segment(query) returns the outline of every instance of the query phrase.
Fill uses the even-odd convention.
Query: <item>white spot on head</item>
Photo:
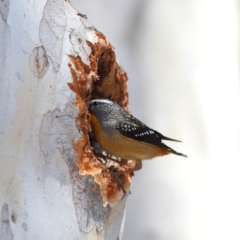
[[[100,103],[104,103],[113,105],[112,104],[114,103],[110,100],[106,99],[96,99],[92,100],[88,103],[93,104],[95,102]]]

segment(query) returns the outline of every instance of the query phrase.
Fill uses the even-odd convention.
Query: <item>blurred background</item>
[[[240,239],[240,121],[239,36],[240,23],[239,10],[239,1],[235,0],[133,0],[129,1],[117,0],[71,0],[72,4],[81,14],[86,14],[89,20],[97,29],[103,33],[116,49],[117,58],[121,66],[127,71],[129,79],[128,86],[130,101],[130,108],[133,114],[148,125],[169,137],[181,140],[182,143],[169,142],[169,146],[188,155],[187,159],[172,155],[144,162],[142,170],[136,173],[132,183],[131,194],[128,198],[125,228],[123,240],[203,240]]]

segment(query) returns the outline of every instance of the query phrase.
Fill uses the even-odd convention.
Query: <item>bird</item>
[[[151,159],[155,157],[167,155],[171,153],[177,155],[184,157],[188,157],[187,156],[174,150],[163,143],[163,140],[179,142],[179,141],[165,136],[146,125],[129,113],[116,103],[108,99],[94,99],[90,100],[88,109],[90,116],[90,123],[93,135],[95,139],[102,149],[108,153],[123,160],[136,160],[136,165],[133,171],[138,170],[142,168],[142,160]]]

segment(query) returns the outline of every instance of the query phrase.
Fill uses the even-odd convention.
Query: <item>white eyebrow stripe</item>
[[[91,104],[95,102],[98,102],[110,104],[111,104],[112,106],[113,102],[107,99],[93,99],[95,100],[91,100],[90,103]]]

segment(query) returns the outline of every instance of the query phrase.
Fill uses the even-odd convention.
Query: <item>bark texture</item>
[[[111,239],[121,239],[123,227],[125,203],[131,179],[131,174],[123,174],[117,178],[108,170],[109,162],[105,165],[94,156],[89,137],[88,101],[92,98],[108,98],[118,103],[127,110],[128,98],[126,87],[127,75],[117,64],[114,49],[102,33],[98,31],[90,24],[85,16],[77,12],[67,1],[59,0],[51,0],[34,2],[30,1],[2,0],[0,4],[0,64],[1,68],[0,83],[0,240],[21,239]]]

